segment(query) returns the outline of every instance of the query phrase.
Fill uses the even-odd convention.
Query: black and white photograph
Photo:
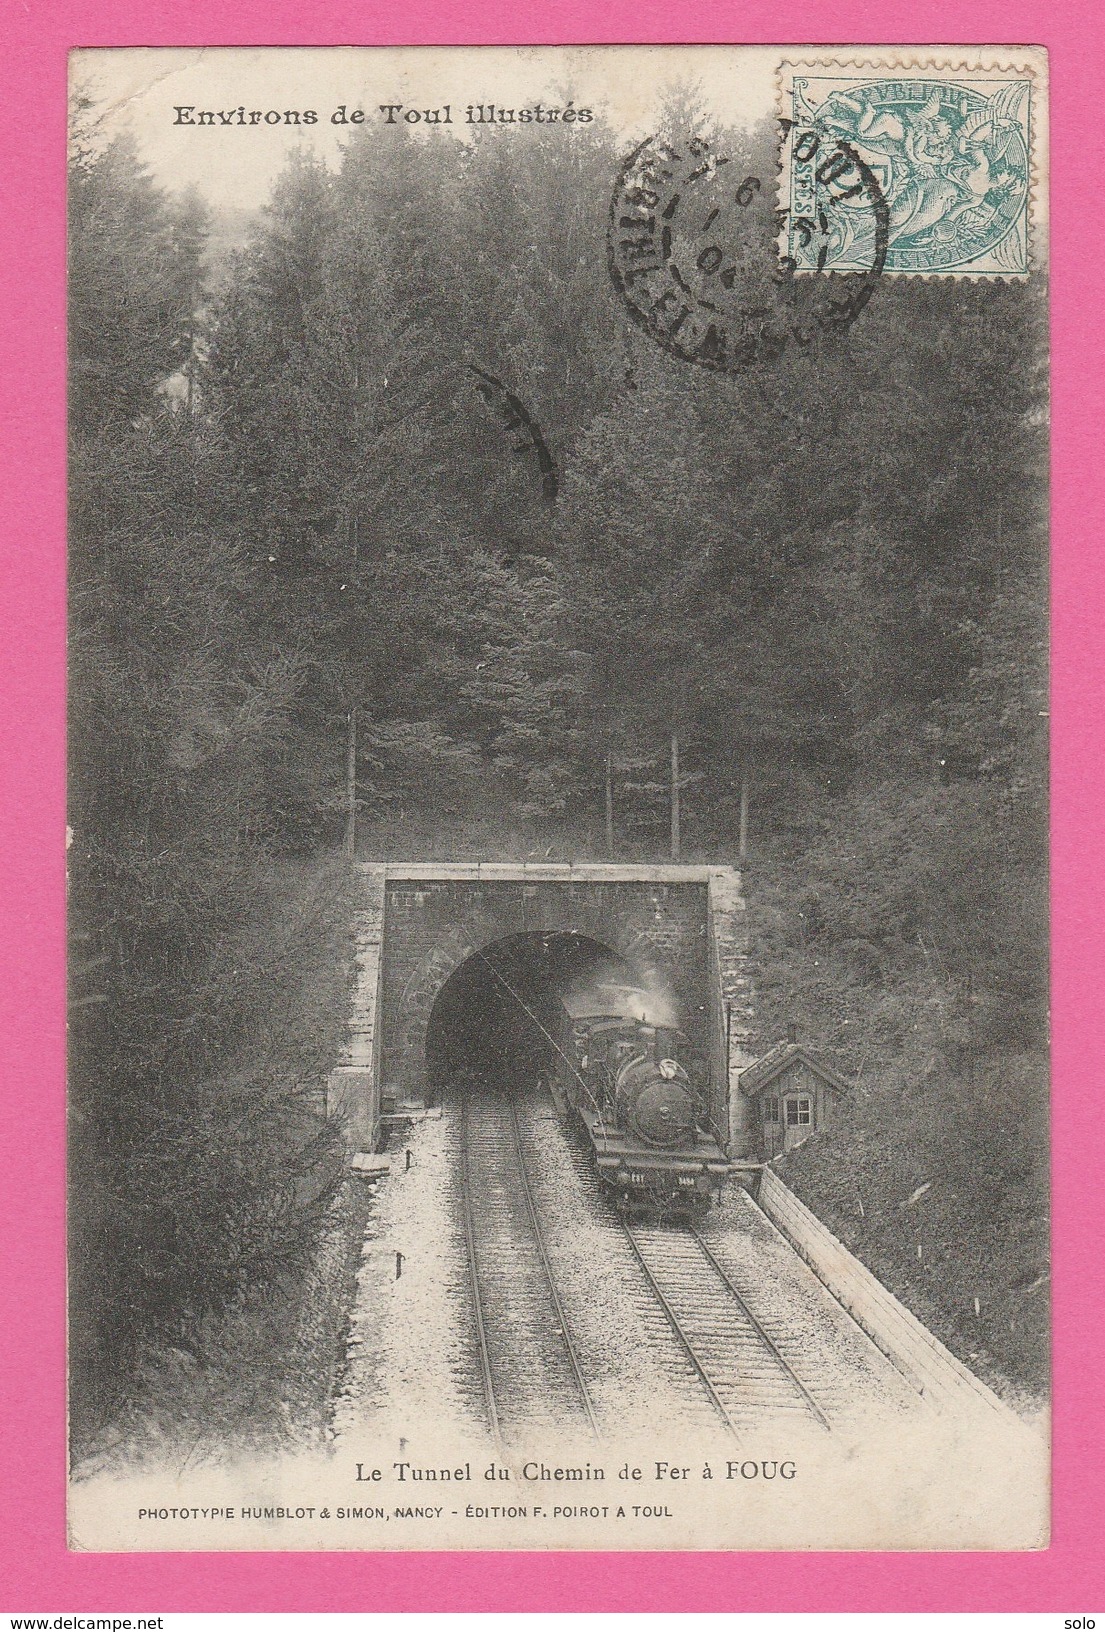
[[[1034,1549],[1049,1545],[1047,54],[1035,47],[787,46],[101,48],[71,54],[69,183],[69,1535],[79,1551]]]

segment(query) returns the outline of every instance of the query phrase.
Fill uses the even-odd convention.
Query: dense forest
[[[605,226],[620,144],[599,121],[585,127],[354,135],[337,171],[295,155],[241,245],[230,252],[200,198],[159,190],[126,140],[102,146],[85,107],[76,117],[71,180],[71,653],[73,1340],[75,1420],[104,1421],[140,1384],[143,1354],[190,1343],[218,1313],[296,1281],[339,1180],[339,1151],[311,1093],[341,1014],[347,767],[353,743],[360,854],[603,855],[608,781],[617,855],[666,856],[671,742],[678,744],[683,856],[736,859],[743,788],[750,812],[746,875],[754,928],[759,1042],[769,1046],[791,1020],[858,1087],[850,1127],[792,1162],[788,1177],[958,1351],[1034,1390],[1046,1371],[1045,875],[1046,304],[1039,285],[885,279],[859,321],[811,358],[797,349],[726,376],[670,358],[631,325],[606,272]],[[337,988],[305,997],[279,956],[308,939],[331,948]],[[716,133],[743,175],[774,175],[773,134],[766,128]],[[281,1051],[272,994],[308,1005],[307,1045]],[[508,390],[537,425],[544,458],[503,414]]]

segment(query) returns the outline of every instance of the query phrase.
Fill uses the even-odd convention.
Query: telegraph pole
[[[346,814],[344,838],[344,854],[351,863],[356,858],[357,739],[357,729],[356,708],[352,707],[348,716],[348,729],[346,755]]]
[[[351,702],[348,718],[348,726],[346,750],[346,814],[343,850],[346,857],[351,863],[356,860],[357,751],[357,707]],[[350,551],[351,569],[356,573],[359,551],[359,513],[354,505],[347,518],[347,541]],[[355,382],[359,385],[359,373],[355,362]]]

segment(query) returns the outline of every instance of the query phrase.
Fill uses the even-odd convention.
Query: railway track
[[[640,1224],[621,1218],[622,1227],[645,1278],[718,1416],[735,1435],[763,1424],[764,1418],[790,1414],[832,1427],[826,1415],[754,1314],[698,1230],[692,1226]]]
[[[512,1100],[482,1097],[471,1102],[466,1096],[461,1105],[461,1197],[479,1366],[488,1421],[500,1453],[522,1433],[541,1427],[561,1431],[575,1422],[600,1437],[596,1417],[572,1334],[557,1290],[526,1166],[517,1109]]]

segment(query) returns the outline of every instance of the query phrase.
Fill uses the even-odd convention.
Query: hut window
[[[781,1120],[780,1113],[780,1100],[778,1096],[765,1096],[763,1110],[763,1122],[768,1123],[777,1123]]]
[[[788,1099],[786,1106],[787,1115],[786,1120],[788,1126],[810,1126],[812,1121],[812,1106],[810,1097],[802,1096]]]

